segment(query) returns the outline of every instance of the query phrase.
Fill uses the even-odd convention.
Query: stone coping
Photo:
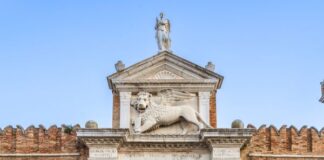
[[[112,81],[116,84],[129,84],[127,83],[134,84],[141,84],[150,83],[148,84],[157,83],[161,84],[159,83],[175,84],[179,83],[180,84],[184,83],[193,84],[200,84],[209,83],[213,84],[217,82],[217,80],[215,79],[136,79],[134,80],[114,80]]]
[[[77,132],[77,137],[83,139],[104,138],[117,138],[122,139],[126,142],[201,142],[207,139],[212,138],[236,138],[249,139],[256,130],[247,128],[245,129],[217,128],[218,129],[202,129],[199,133],[195,134],[182,134],[184,135],[176,134],[151,134],[147,133],[141,134],[130,134],[129,129],[122,129],[102,128],[97,129],[79,129]]]

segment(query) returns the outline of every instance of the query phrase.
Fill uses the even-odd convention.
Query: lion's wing
[[[162,99],[163,104],[164,103],[171,104],[178,102],[180,102],[184,101],[189,100],[196,96],[196,95],[191,93],[178,91],[170,89],[165,89],[167,90],[163,90],[158,93],[158,97],[159,95]]]

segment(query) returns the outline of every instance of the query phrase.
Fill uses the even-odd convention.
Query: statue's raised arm
[[[160,17],[158,18],[156,18],[156,23],[155,27],[156,33],[156,37],[158,45],[159,51],[170,51],[171,44],[171,40],[169,35],[170,31],[170,22],[169,20],[164,18],[164,14],[162,13],[160,13]]]

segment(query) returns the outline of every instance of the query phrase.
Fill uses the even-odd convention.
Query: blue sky
[[[203,67],[209,60],[216,64],[216,72],[225,77],[222,88],[218,91],[217,106],[219,127],[229,127],[233,119],[241,119],[246,124],[251,123],[257,126],[264,124],[273,124],[278,127],[284,124],[300,127],[306,125],[320,128],[324,127],[324,104],[319,103],[320,93],[320,83],[324,78],[324,1],[318,0],[304,1],[298,0],[246,1],[116,1],[29,1],[2,0],[0,6],[0,127],[19,124],[25,126],[43,124],[48,127],[53,124],[83,124],[88,120],[92,119],[97,121],[101,127],[111,127],[112,97],[105,78],[115,72],[114,65],[120,59],[128,66],[157,53],[157,47],[154,37],[154,28],[155,18],[162,10],[171,21],[172,49],[174,53]]]

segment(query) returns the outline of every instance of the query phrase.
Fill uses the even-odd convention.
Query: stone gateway
[[[170,51],[170,22],[161,15],[156,22],[156,35],[159,52],[153,56],[128,67],[120,60],[115,64],[116,72],[107,77],[108,84],[113,94],[113,116],[112,128],[102,128],[93,120],[87,122],[84,129],[78,125],[72,126],[61,125],[61,127],[53,126],[47,129],[41,125],[39,127],[31,126],[26,129],[20,126],[14,127],[8,126],[0,130],[0,160],[34,160],[38,159],[53,160],[294,160],[324,160],[324,129],[320,130],[304,127],[299,130],[292,126],[283,126],[279,129],[273,126],[267,127],[263,125],[257,128],[249,124],[246,128],[241,120],[234,120],[231,128],[217,128],[216,96],[222,85],[224,77],[215,72],[215,66],[212,62],[208,62],[206,67],[202,67],[181,57]]]

